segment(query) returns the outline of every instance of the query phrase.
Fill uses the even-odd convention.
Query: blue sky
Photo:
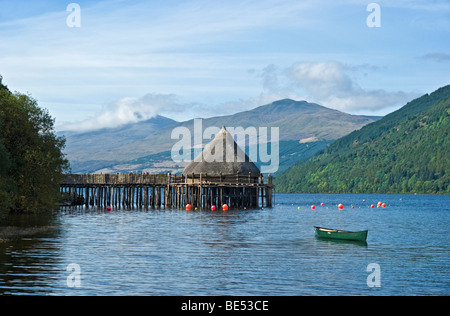
[[[77,1],[80,7],[81,27],[69,27],[65,21],[71,13],[65,10],[72,1],[50,0],[0,0],[0,73],[11,90],[29,93],[55,117],[57,129],[93,129],[146,119],[158,114],[180,120],[234,113],[284,98],[314,102],[352,114],[385,115],[416,97],[450,83],[450,0],[400,0],[396,1],[322,0],[177,1],[141,0]],[[366,10],[369,3],[379,4],[381,27],[368,27],[366,20],[371,13]]]

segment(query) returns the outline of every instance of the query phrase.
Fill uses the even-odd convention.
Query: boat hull
[[[352,231],[347,231],[317,227],[315,225],[314,229],[316,237],[330,239],[343,240],[362,241],[366,241],[368,232],[367,230],[354,232]]]

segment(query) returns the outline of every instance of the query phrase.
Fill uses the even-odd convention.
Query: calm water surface
[[[64,209],[47,218],[17,217],[1,223],[10,233],[19,227],[23,230],[21,237],[0,239],[0,294],[55,295],[450,295],[449,242],[450,196],[412,195],[365,195],[277,194],[274,208],[221,212],[166,210],[126,210],[114,209],[109,214],[103,210]],[[313,225],[352,230],[369,229],[367,244],[334,242],[315,239]],[[368,287],[367,265],[377,263],[380,268],[380,287]],[[80,286],[75,288],[68,287],[67,278],[74,272],[65,270],[73,262],[80,267]],[[388,207],[371,209],[369,205],[379,201],[385,202]],[[337,203],[344,203],[344,210],[338,210]],[[317,209],[310,210],[313,203]]]

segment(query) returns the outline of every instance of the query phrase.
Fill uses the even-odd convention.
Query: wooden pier
[[[184,209],[188,203],[193,210],[198,209],[209,209],[213,206],[219,209],[225,204],[231,209],[238,209],[266,207],[272,207],[272,197],[273,191],[272,176],[268,175],[267,184],[261,172],[234,140],[233,136],[224,127],[204,149],[184,170],[182,175],[160,174],[68,174],[61,186],[61,191],[69,196],[73,202],[80,200],[87,206],[105,207],[110,206],[154,208],[173,208]]]
[[[187,204],[191,205],[192,209],[210,209],[213,205],[220,209],[223,204],[227,204],[230,209],[237,209],[267,207],[271,207],[273,190],[272,178],[269,174],[266,184],[262,173],[258,176],[241,174],[223,175],[193,174],[187,175],[155,174],[67,174],[61,186],[61,191],[69,196],[73,205],[77,200],[88,207],[123,207],[156,208],[173,208],[184,209]]]

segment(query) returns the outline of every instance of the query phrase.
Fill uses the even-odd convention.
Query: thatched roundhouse
[[[223,125],[221,130],[211,142],[207,144],[201,154],[196,157],[183,171],[183,176],[199,175],[220,176],[227,177],[239,175],[248,178],[248,176],[257,178],[262,174],[258,168],[249,158],[241,148],[237,145],[232,136]]]
[[[272,206],[272,178],[269,174],[268,183],[264,183],[264,178],[257,166],[253,163],[245,153],[237,144],[231,135],[224,126],[220,131],[210,143],[206,145],[204,149],[185,169],[176,189],[180,192],[177,196],[182,198],[175,201],[175,205],[185,205],[187,202],[197,208],[207,208],[216,205],[220,207],[223,203],[232,208],[253,208],[261,206]]]

